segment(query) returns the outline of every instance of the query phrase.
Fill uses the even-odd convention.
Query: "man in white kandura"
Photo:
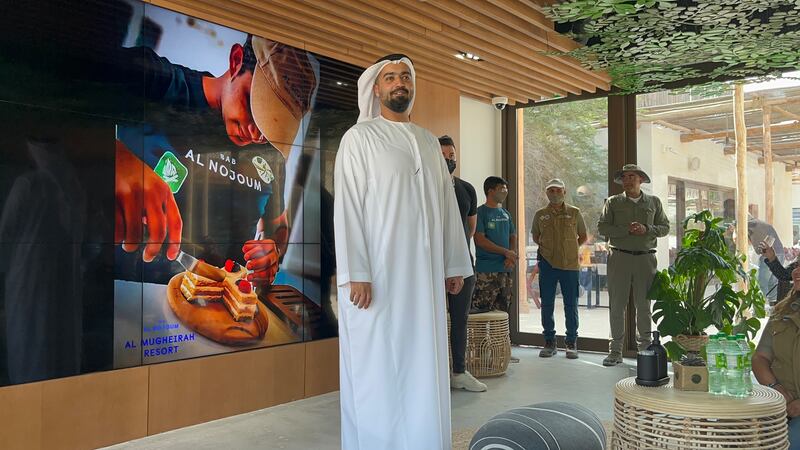
[[[344,134],[336,157],[334,217],[339,308],[340,369],[342,448],[346,450],[449,450],[451,446],[450,396],[446,323],[446,291],[455,294],[461,290],[464,278],[473,274],[453,185],[436,136],[409,121],[414,98],[415,72],[409,57],[391,54],[379,60],[362,74],[358,82],[360,115],[357,123]]]

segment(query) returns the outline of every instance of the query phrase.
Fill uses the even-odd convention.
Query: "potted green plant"
[[[674,366],[679,362],[683,366],[705,366],[701,356],[708,339],[706,331],[712,325],[718,330],[729,334],[744,333],[750,340],[761,327],[759,319],[765,317],[765,298],[758,285],[756,270],[746,271],[743,265],[744,257],[736,254],[725,238],[727,227],[722,224],[722,218],[715,218],[707,209],[688,217],[684,222],[685,231],[681,247],[673,264],[668,268],[657,273],[648,295],[649,299],[654,300],[653,318],[661,335],[672,337],[672,341],[665,344],[668,355]]]

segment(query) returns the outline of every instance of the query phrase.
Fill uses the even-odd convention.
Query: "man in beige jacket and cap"
[[[578,302],[579,248],[587,239],[586,227],[580,209],[564,202],[566,187],[561,179],[551,179],[546,186],[546,193],[549,204],[535,213],[531,229],[533,240],[539,245],[538,252],[539,281],[541,296],[542,322],[545,345],[538,355],[542,357],[550,357],[557,354],[554,310],[557,285],[560,284],[564,307],[566,326],[565,346],[567,359],[578,359],[577,344],[579,317],[578,312]]]
[[[650,183],[650,177],[636,164],[627,164],[615,174],[614,182],[623,186],[624,192],[610,197],[606,201],[598,225],[598,232],[608,240],[610,251],[608,262],[608,286],[610,301],[610,319],[611,341],[609,347],[610,352],[603,362],[603,366],[613,366],[622,363],[622,346],[625,327],[625,310],[632,292],[636,311],[636,320],[638,335],[638,346],[640,350],[646,348],[650,343],[651,321],[651,309],[647,295],[657,270],[656,252],[657,238],[665,236],[669,233],[669,221],[663,210],[661,202],[657,197],[643,193],[640,188],[642,183]]]

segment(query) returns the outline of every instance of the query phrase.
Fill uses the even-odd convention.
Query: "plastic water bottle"
[[[746,396],[745,385],[743,377],[744,355],[741,347],[740,347],[736,336],[727,336],[723,349],[727,360],[727,365],[725,373],[726,391],[729,396],[738,397],[742,397]]]
[[[736,337],[739,345],[743,353],[743,372],[742,374],[744,385],[745,394],[748,395],[752,394],[752,378],[751,374],[752,368],[752,351],[748,343],[744,334],[737,334]]]
[[[709,384],[709,392],[716,395],[722,395],[726,393],[725,378],[725,373],[726,361],[722,346],[721,335],[711,335],[706,347],[706,356],[709,375],[708,386]]]

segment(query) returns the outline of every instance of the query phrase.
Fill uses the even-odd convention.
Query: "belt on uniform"
[[[626,250],[614,247],[610,247],[612,250],[638,256],[639,255],[653,254],[656,253],[656,250],[636,251],[634,251]]]

